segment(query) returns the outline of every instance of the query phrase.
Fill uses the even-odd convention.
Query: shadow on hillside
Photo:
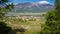
[[[13,30],[8,34],[16,34],[16,32],[17,31]]]
[[[0,21],[0,34],[7,34],[13,29],[11,27],[7,26],[8,25],[4,22]]]
[[[17,34],[17,32],[22,33],[26,32],[25,31],[25,29],[16,29],[12,30],[9,34]]]

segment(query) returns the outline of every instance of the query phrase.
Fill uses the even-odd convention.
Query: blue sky
[[[54,0],[10,0],[10,2],[15,4],[27,2],[37,2],[44,1],[48,1],[50,4],[54,5]]]

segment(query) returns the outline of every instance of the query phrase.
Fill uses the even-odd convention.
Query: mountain
[[[37,2],[39,3],[35,2],[37,3],[31,2],[28,2],[24,3],[20,3],[14,6],[15,7],[14,12],[20,13],[19,12],[21,13],[26,12],[30,12],[35,13],[44,12],[54,9],[54,6],[48,3],[41,3]]]

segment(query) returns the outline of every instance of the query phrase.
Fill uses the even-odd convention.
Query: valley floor
[[[41,24],[44,24],[45,22],[45,18],[41,16],[42,17],[38,16],[38,17],[33,16],[35,17],[31,16],[27,17],[28,16],[24,16],[22,17],[5,17],[4,20],[8,26],[12,27],[12,29],[20,29],[22,27],[26,29],[25,34],[38,34],[36,33],[40,32],[41,28]],[[16,33],[16,32],[15,31],[15,33]],[[18,32],[18,34],[19,34],[19,33]]]

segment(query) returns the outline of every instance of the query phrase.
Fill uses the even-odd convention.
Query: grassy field
[[[45,19],[43,19],[43,17],[38,18],[34,18],[27,20],[26,19],[22,20],[21,18],[17,19],[16,18],[12,19],[7,17],[8,18],[4,18],[6,19],[4,20],[8,26],[12,27],[13,31],[15,29],[21,29],[19,28],[23,27],[27,30],[23,33],[26,34],[38,34],[39,31],[40,33],[41,28],[41,24],[44,24],[45,23]],[[20,32],[12,31],[11,34],[21,34]],[[14,32],[15,33],[13,33],[13,32]]]

